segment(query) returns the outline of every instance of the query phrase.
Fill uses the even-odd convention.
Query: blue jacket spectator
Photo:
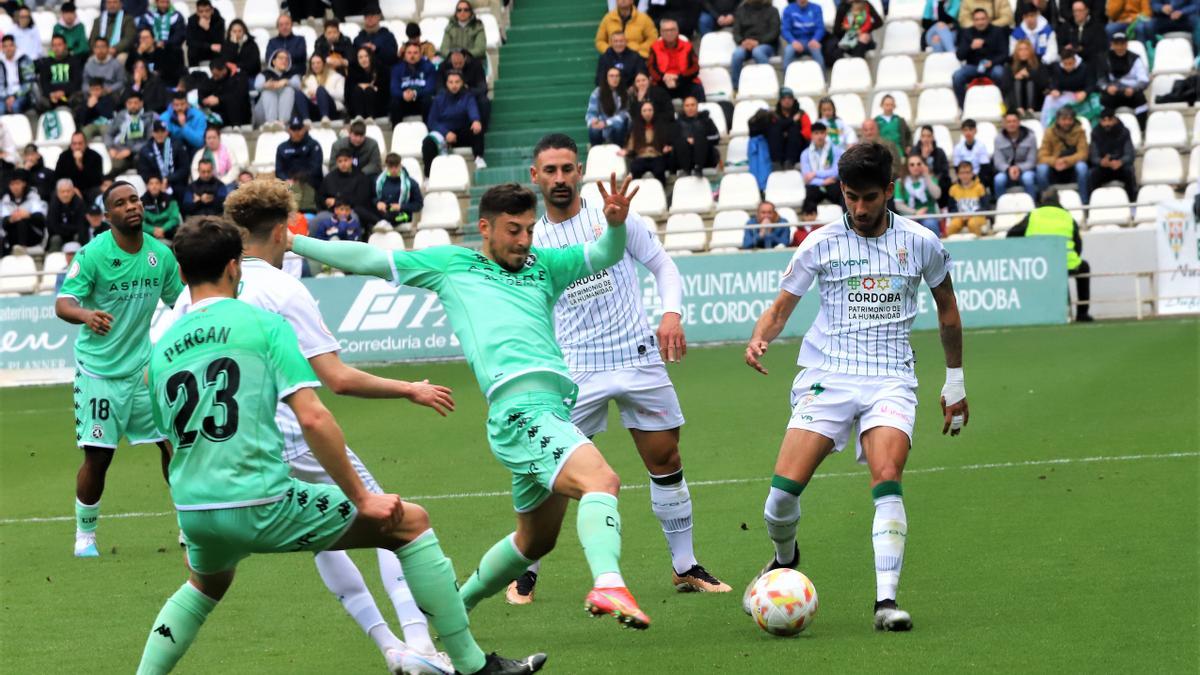
[[[367,8],[362,29],[352,42],[355,50],[367,44],[373,51],[377,62],[386,72],[390,72],[391,67],[398,61],[398,43],[394,34],[387,28],[381,25],[382,15],[377,4],[375,7]]]
[[[1043,63],[1051,63],[1057,60],[1058,51],[1057,42],[1054,30],[1046,18],[1041,15],[1036,6],[1028,4],[1020,21],[1014,28],[1011,35],[1011,43],[1024,39],[1028,40],[1032,43],[1035,53]]]
[[[811,56],[823,69],[825,65],[821,45],[826,34],[822,8],[809,0],[797,0],[786,7],[782,15],[781,30],[784,46],[784,68],[794,60],[804,55]],[[803,49],[796,49],[797,42]]]
[[[303,77],[307,63],[307,45],[304,39],[292,32],[292,20],[288,15],[282,14],[277,20],[278,35],[268,41],[265,53],[272,56],[278,50],[286,50],[291,58],[291,66],[286,75]]]
[[[778,246],[788,246],[790,238],[789,226],[779,224],[779,217],[772,202],[764,201],[759,205],[756,215],[747,220],[750,225],[760,225],[762,227],[746,228],[741,249],[772,249]]]
[[[477,104],[473,95],[461,89],[456,95],[447,90],[436,97],[430,110],[427,126],[430,131],[436,131],[444,135],[449,132],[464,129],[480,119]]]
[[[184,143],[190,155],[204,145],[204,136],[207,126],[207,120],[203,112],[189,104],[185,95],[180,91],[172,101],[171,109],[165,111],[158,117],[165,125],[172,139]]]
[[[430,61],[421,56],[419,46],[410,44],[405,47],[404,59],[392,66],[390,81],[390,97],[389,113],[393,124],[399,123],[404,117],[411,115],[420,115],[423,119],[427,117],[438,83],[437,69]]]
[[[287,180],[295,175],[300,177],[315,189],[320,186],[323,175],[323,152],[319,143],[308,134],[306,124],[299,118],[293,118],[289,124],[289,139],[278,146],[276,151],[275,174],[281,180]]]

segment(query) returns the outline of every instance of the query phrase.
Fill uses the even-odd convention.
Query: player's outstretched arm
[[[335,351],[310,357],[309,362],[323,385],[338,395],[348,395],[362,398],[389,399],[402,398],[433,409],[443,416],[455,409],[451,388],[430,383],[426,380],[419,382],[410,382],[380,377],[355,368],[342,361]]]
[[[388,280],[393,276],[389,253],[377,247],[361,242],[339,241],[324,241],[305,236],[293,235],[289,233],[289,248],[297,254],[354,274],[373,276]]]
[[[57,317],[71,324],[85,324],[94,332],[100,335],[104,335],[108,333],[112,326],[113,315],[100,310],[90,310],[82,307],[77,299],[67,296],[61,296],[56,299],[55,310]]]
[[[781,333],[791,315],[801,298],[787,291],[781,291],[771,306],[767,308],[757,321],[745,353],[745,363],[764,375],[768,374],[767,369],[761,364],[760,360],[766,353],[770,343]]]
[[[944,419],[943,434],[948,433],[956,437],[969,420],[969,412],[965,389],[965,382],[963,372],[963,349],[961,320],[950,276],[947,274],[943,282],[931,290],[937,307],[940,337],[945,355],[947,370],[946,381],[942,391],[941,403]]]

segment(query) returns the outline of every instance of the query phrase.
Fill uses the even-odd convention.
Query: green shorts
[[[132,444],[152,443],[165,440],[165,435],[157,429],[152,416],[151,395],[143,373],[140,369],[134,374],[123,378],[102,378],[89,375],[76,366],[73,391],[77,447],[94,447],[115,449],[123,436]]]
[[[354,521],[357,514],[356,508],[336,485],[306,483],[293,478],[292,485],[283,499],[265,504],[235,508],[177,512],[177,518],[187,544],[187,558],[191,569],[202,574],[212,574],[232,569],[239,561],[253,553],[277,553],[303,551],[321,552],[336,543]]]
[[[560,469],[574,450],[590,441],[570,420],[570,409],[564,402],[562,393],[530,392],[497,401],[491,405],[487,425],[489,441],[494,456],[512,472],[512,497],[516,512],[529,512],[541,505],[552,493],[552,487]]]

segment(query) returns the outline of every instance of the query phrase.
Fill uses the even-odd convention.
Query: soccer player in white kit
[[[662,526],[672,558],[672,582],[679,591],[727,592],[731,589],[701,566],[694,555],[691,502],[677,446],[684,418],[664,361],[679,362],[687,351],[681,320],[682,286],[677,267],[642,218],[630,212],[625,256],[617,265],[573,283],[555,305],[555,334],[579,391],[571,421],[589,438],[605,430],[610,400],[617,403],[623,424],[629,431],[649,473],[651,505]],[[535,247],[560,248],[597,239],[607,226],[601,204],[584,204],[578,190],[582,174],[575,142],[565,134],[548,134],[534,147],[531,176],[543,195],[546,211],[533,230]],[[635,261],[643,264],[655,277],[665,311],[657,333],[651,330],[642,301],[642,294]],[[507,588],[506,599],[511,604],[531,603],[538,572],[537,563]]]
[[[381,378],[344,364],[338,355],[341,346],[322,321],[316,300],[299,280],[281,269],[287,240],[287,218],[296,205],[285,183],[274,180],[256,180],[241,185],[225,202],[225,213],[244,233],[244,256],[238,299],[284,317],[297,333],[301,354],[307,359],[323,384],[337,394],[370,398],[403,398],[432,408],[443,416],[454,408],[450,389],[423,381],[414,383]],[[360,572],[345,551],[323,551],[314,556],[322,580],[364,632],[375,641],[393,673],[449,675],[455,671],[446,655],[438,653],[429,635],[427,619],[415,603],[395,553],[377,549],[381,578],[397,613],[405,639],[402,643],[386,623]],[[289,405],[279,404],[275,419],[285,441],[283,458],[291,467],[291,475],[306,482],[329,484],[333,482],[307,444],[300,426]],[[368,490],[381,494],[382,489],[356,454],[346,447],[350,462]],[[186,288],[174,308],[176,318],[188,313],[192,302]]]
[[[860,143],[848,149],[837,164],[847,215],[812,232],[796,251],[781,277],[781,293],[758,321],[745,352],[745,362],[764,375],[768,372],[761,362],[771,340],[779,335],[802,296],[815,281],[821,299],[818,316],[804,336],[791,395],[792,414],[778,456],[763,514],[776,554],[760,574],[776,568],[798,568],[800,553],[796,538],[801,493],[826,455],[844,449],[857,423],[857,460],[869,467],[875,510],[872,532],[877,587],[873,621],[877,630],[911,630],[911,616],[895,604],[908,526],[899,482],[911,445],[917,403],[913,353],[908,338],[917,310],[921,280],[929,285],[936,304],[947,373],[942,393],[943,431],[956,437],[969,418],[962,367],[962,328],[950,276],[950,258],[937,237],[924,227],[885,208],[893,189],[890,152],[878,143]]]

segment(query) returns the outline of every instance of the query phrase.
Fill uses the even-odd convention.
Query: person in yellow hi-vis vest
[[[1051,188],[1044,192],[1041,201],[1042,205],[1032,211],[1008,231],[1007,237],[1040,236],[1056,236],[1065,239],[1068,275],[1075,277],[1078,302],[1075,319],[1080,322],[1089,322],[1093,320],[1089,312],[1090,288],[1090,267],[1087,262],[1081,258],[1082,244],[1079,227],[1068,211],[1062,208],[1055,189]]]

